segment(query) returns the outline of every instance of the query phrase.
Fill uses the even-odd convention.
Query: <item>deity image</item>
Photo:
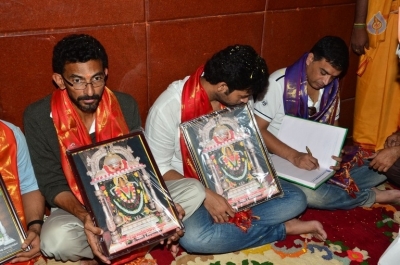
[[[12,238],[8,236],[7,232],[1,221],[0,222],[0,246],[3,246],[8,245],[15,242],[15,239]]]
[[[162,186],[158,183],[154,181],[154,171],[147,171],[147,165],[140,162],[140,157],[133,156],[133,151],[129,145],[116,145],[111,143],[94,148],[79,153],[79,159],[85,158],[86,162],[85,168],[87,169],[86,175],[90,177],[90,182],[85,182],[85,188],[91,195],[87,197],[91,202],[92,208],[100,227],[105,231],[104,235],[111,240],[106,241],[110,253],[114,253],[125,248],[130,244],[142,242],[177,227],[176,223],[171,221],[171,214],[169,210],[165,205]]]
[[[229,182],[229,187],[235,187],[239,184],[243,184],[247,181],[246,177],[251,180],[252,176],[249,173],[249,167],[251,170],[251,165],[245,154],[244,148],[240,144],[234,144],[238,146],[238,150],[235,150],[234,145],[225,146],[221,148],[220,152],[217,152],[219,156],[217,160],[219,167],[223,174],[227,177],[226,181]]]
[[[208,169],[212,172],[217,193],[227,196],[232,189],[245,185],[250,182],[259,186],[256,182],[252,182],[254,178],[252,174],[257,168],[258,163],[255,156],[253,156],[253,162],[250,157],[252,144],[248,141],[249,135],[239,130],[235,131],[233,130],[234,126],[232,124],[235,120],[224,120],[224,124],[219,123],[210,130],[211,137],[203,142],[204,143],[203,156],[205,157]]]

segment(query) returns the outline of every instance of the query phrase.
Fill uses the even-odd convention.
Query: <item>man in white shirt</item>
[[[285,114],[338,126],[340,100],[339,95],[339,78],[348,68],[348,48],[344,41],[338,37],[326,36],[319,40],[309,52],[304,54],[300,59],[290,66],[272,73],[269,79],[269,88],[262,101],[255,102],[254,108],[256,120],[269,151],[288,160],[297,167],[308,170],[315,170],[318,166],[318,160],[310,154],[296,151],[282,142],[276,137]],[[376,202],[383,203],[400,203],[400,191],[381,191],[373,187],[387,180],[385,176],[369,168],[369,160],[364,158],[364,164],[360,166],[354,165],[349,172],[360,190],[353,199],[345,190],[335,185],[325,183],[315,190],[297,185],[306,194],[308,206],[321,209],[350,209],[358,206],[367,207]],[[341,162],[341,158],[332,156],[337,162]],[[331,169],[338,170],[338,165]]]

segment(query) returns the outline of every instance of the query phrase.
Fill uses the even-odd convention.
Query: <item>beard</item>
[[[87,95],[81,96],[75,99],[68,93],[70,99],[78,108],[80,110],[85,113],[93,113],[96,111],[101,100],[101,95],[97,94],[90,96]],[[91,104],[85,104],[83,101],[86,100],[96,100]]]

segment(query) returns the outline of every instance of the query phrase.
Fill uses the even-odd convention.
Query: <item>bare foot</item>
[[[372,188],[373,191],[375,192],[376,196],[375,202],[378,203],[384,203],[391,204],[400,205],[400,190],[392,189],[394,190],[380,190],[376,188]]]
[[[296,218],[295,218],[285,222],[286,232],[289,235],[293,235],[306,234],[310,233],[311,234],[318,239],[322,241],[326,241],[327,235],[322,225],[319,221],[314,220],[310,221],[302,221]]]
[[[84,259],[80,260],[80,265],[97,265],[99,264],[95,259],[89,260],[91,259]]]

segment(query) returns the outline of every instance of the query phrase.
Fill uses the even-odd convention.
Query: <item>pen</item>
[[[307,153],[312,156],[312,154],[309,148],[308,147],[307,145],[306,147]]]
[[[309,148],[308,147],[307,145],[306,147],[307,152],[311,157],[312,155],[312,154]],[[319,165],[318,160],[316,165],[319,170]]]

